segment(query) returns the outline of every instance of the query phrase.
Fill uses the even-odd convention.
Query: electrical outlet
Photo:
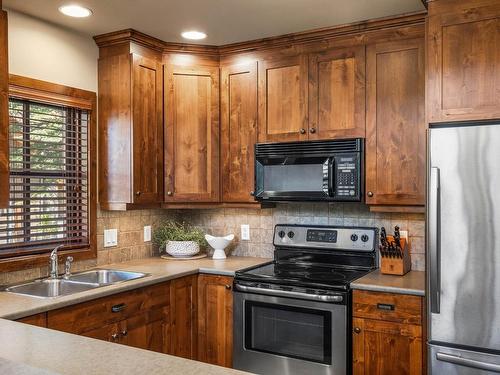
[[[401,230],[400,232],[400,236],[403,240],[403,237],[408,243],[408,231],[405,231]]]
[[[108,230],[104,230],[104,247],[111,247],[116,246],[118,245],[117,236],[117,229],[106,229]]]
[[[241,240],[250,240],[250,228],[248,224],[242,224],[241,227]]]
[[[151,240],[151,227],[149,224],[148,226],[144,226],[144,231],[143,235],[144,239],[144,242],[150,242]]]

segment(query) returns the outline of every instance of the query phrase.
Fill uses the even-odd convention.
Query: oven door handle
[[[298,298],[316,301],[325,302],[334,302],[338,303],[343,302],[344,299],[342,295],[317,295],[298,292],[270,289],[262,288],[247,286],[236,284],[235,287],[237,291],[254,293],[268,295],[283,297]]]

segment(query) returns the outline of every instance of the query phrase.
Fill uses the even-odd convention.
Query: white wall
[[[9,65],[9,72],[14,74],[97,92],[97,69],[98,49],[92,38],[20,13],[15,12],[7,9],[8,13]]]

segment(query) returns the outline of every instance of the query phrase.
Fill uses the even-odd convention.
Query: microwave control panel
[[[360,156],[357,152],[352,154],[346,154],[336,155],[334,158],[335,162],[334,163],[333,177],[334,181],[334,192],[336,200],[357,201],[361,200],[361,187],[360,178],[361,174],[360,167],[361,164],[359,158]]]

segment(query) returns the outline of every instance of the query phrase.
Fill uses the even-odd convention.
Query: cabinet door
[[[170,202],[215,202],[219,200],[219,70],[215,67],[206,67],[190,68],[175,66],[166,66],[166,74],[165,107],[167,112],[165,141],[166,149],[165,165],[166,171],[165,188],[166,192],[165,201]]]
[[[227,367],[232,367],[232,329],[233,309],[232,288],[233,278],[229,277],[209,275],[201,275],[198,276],[198,360],[209,363]]]
[[[7,13],[0,8],[0,208],[4,208],[8,206],[9,202],[9,143],[8,139],[9,129],[8,92],[8,57],[7,52],[8,48],[7,35]]]
[[[127,319],[127,320],[120,322],[120,343],[130,346],[153,351],[167,353],[167,345],[166,340],[169,338],[168,333],[168,307],[160,309],[152,310],[147,313],[138,315]]]
[[[427,69],[428,122],[466,120],[496,119],[500,117],[500,3],[496,0],[488,1],[446,1],[430,2],[429,7]]]
[[[353,318],[353,375],[421,375],[423,371],[423,361],[422,331],[421,326],[400,324],[389,322],[366,319]]]
[[[170,354],[190,359],[196,359],[197,355],[197,330],[196,323],[197,313],[196,309],[197,293],[197,275],[172,280],[170,290],[171,311],[170,330],[170,346],[168,352]]]
[[[259,111],[259,142],[277,142],[306,140],[308,136],[307,103],[308,87],[308,65],[307,56],[298,55],[275,60],[259,62],[259,81],[258,85]]]
[[[353,138],[365,136],[365,46],[343,48],[314,54],[309,57],[309,139]]]
[[[18,322],[36,326],[43,327],[47,327],[47,313],[41,313],[39,314],[33,315],[23,318],[17,320]]]
[[[163,198],[163,72],[161,63],[136,55],[132,55],[133,60],[132,67],[132,88],[133,92],[132,99],[133,143],[133,185],[134,203],[154,203],[161,202]]]
[[[254,187],[254,146],[257,140],[257,63],[235,65],[222,68],[221,75],[221,131],[222,185],[222,202],[254,202],[252,194]]]
[[[366,165],[366,203],[382,205],[425,205],[425,190],[426,126],[424,116],[424,40],[415,39],[367,46],[367,60]]]
[[[115,343],[120,343],[121,333],[120,327],[118,323],[108,324],[79,334],[82,336]]]

